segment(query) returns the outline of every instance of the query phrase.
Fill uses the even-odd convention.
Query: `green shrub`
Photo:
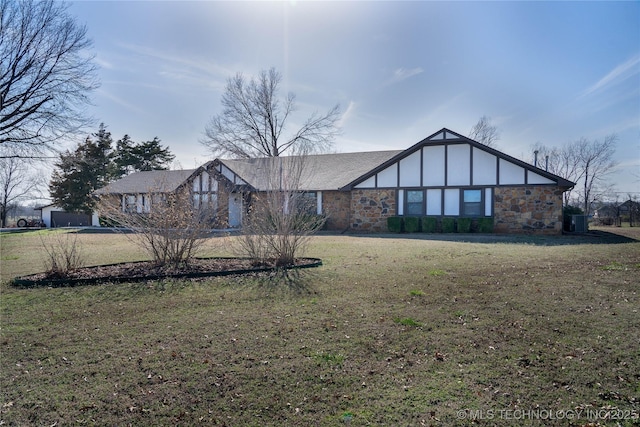
[[[388,231],[398,233],[402,232],[402,226],[403,224],[402,217],[396,216],[389,216],[391,217],[387,217],[387,221]]]
[[[420,218],[418,217],[413,217],[409,216],[404,218],[404,231],[410,233],[416,232],[420,231]]]
[[[442,231],[444,233],[451,233],[455,232],[455,219],[453,218],[446,217],[441,219]]]
[[[472,220],[471,218],[458,218],[457,223],[457,231],[460,233],[467,233],[471,232],[471,228]]]
[[[563,207],[563,215],[567,216],[576,215],[582,215],[584,214],[583,210],[579,207],[575,206],[567,205]]]
[[[423,217],[422,220],[422,231],[426,233],[433,233],[437,232],[438,223],[438,219],[434,217]]]
[[[477,231],[480,233],[492,233],[493,231],[493,218],[488,217],[490,218],[479,218],[477,221]]]

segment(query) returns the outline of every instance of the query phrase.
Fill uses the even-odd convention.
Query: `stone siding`
[[[327,216],[327,220],[325,228],[329,230],[337,230],[342,231],[349,228],[350,210],[350,192],[332,191],[322,191],[322,207],[323,211]]]
[[[351,229],[354,231],[377,232],[387,232],[387,217],[396,215],[396,189],[354,189],[351,193]]]
[[[548,234],[561,234],[563,221],[563,192],[561,188],[553,186],[524,186],[520,187],[494,187],[494,231],[500,233],[525,233]]]

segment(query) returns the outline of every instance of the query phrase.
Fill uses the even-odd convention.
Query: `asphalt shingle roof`
[[[130,194],[152,192],[171,192],[175,190],[189,178],[194,173],[196,169],[191,169],[187,170],[159,170],[139,172],[128,175],[102,188],[95,191],[96,194]]]
[[[282,176],[286,183],[287,177],[291,175],[289,168],[294,169],[302,166],[304,170],[295,189],[303,191],[324,191],[340,189],[403,151],[399,150],[389,151],[326,154],[297,157],[261,158],[228,160],[220,159],[219,161],[250,185],[259,191],[276,190],[280,187],[280,165],[282,164]],[[169,192],[174,191],[194,173],[196,169],[185,170],[157,171],[137,172],[122,178],[96,191],[96,195],[109,194],[126,194],[145,193],[150,191]]]
[[[297,190],[308,191],[324,191],[340,189],[403,151],[400,150],[388,151],[363,152],[313,155],[298,157],[261,158],[230,160],[220,160],[225,166],[234,172],[258,191],[277,190],[280,185],[280,165],[282,165],[282,177],[286,181],[288,168],[295,169],[302,166],[304,170],[296,187]]]

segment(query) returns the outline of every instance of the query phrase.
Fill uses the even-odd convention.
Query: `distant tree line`
[[[95,208],[95,201],[92,196],[93,192],[109,183],[133,172],[157,170],[167,170],[175,157],[169,150],[161,145],[160,140],[156,137],[149,141],[136,143],[127,135],[117,141],[114,148],[112,136],[103,123],[97,132],[89,136],[72,151],[68,150],[60,154],[54,164],[54,169],[49,187],[51,197],[54,204],[70,212],[84,212],[89,213]]]

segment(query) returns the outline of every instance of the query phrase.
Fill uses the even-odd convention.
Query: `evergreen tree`
[[[96,141],[92,144],[88,144],[86,154],[86,161],[89,167],[93,168],[94,173],[96,176],[94,180],[96,187],[95,189],[103,187],[116,177],[115,165],[113,163],[113,140],[110,132],[107,131],[105,125],[101,122],[98,132],[94,134]]]
[[[115,167],[117,178],[133,173],[134,169],[131,165],[135,162],[132,151],[135,144],[126,133],[123,138],[117,141],[116,146],[116,153],[114,153],[113,160]]]
[[[49,187],[54,204],[68,211],[89,213],[93,210],[95,202],[91,193],[112,181],[130,173],[138,171],[163,170],[168,169],[168,165],[175,157],[167,148],[163,148],[157,137],[150,141],[137,144],[127,135],[117,141],[114,151],[112,138],[105,125],[101,124],[97,133],[90,136],[72,152],[67,150],[59,155],[59,159],[54,163],[55,167]]]
[[[173,161],[175,157],[167,148],[163,148],[157,136],[151,141],[135,144],[127,134],[121,140],[117,141],[116,152],[114,155],[114,160],[119,178],[130,173],[140,171],[163,170],[167,170],[169,163]]]
[[[72,152],[68,151],[60,154],[55,167],[49,187],[53,203],[68,211],[90,213],[95,205],[91,195],[93,191],[106,185],[114,175],[114,168],[111,160],[112,142],[111,134],[107,131],[105,125],[101,124],[98,132],[92,135],[96,138],[95,142],[90,136]]]
[[[167,170],[168,168],[168,164],[173,161],[175,157],[167,148],[163,148],[158,138],[155,136],[153,140],[141,143],[134,147],[133,153],[135,161],[132,165],[136,171]]]

